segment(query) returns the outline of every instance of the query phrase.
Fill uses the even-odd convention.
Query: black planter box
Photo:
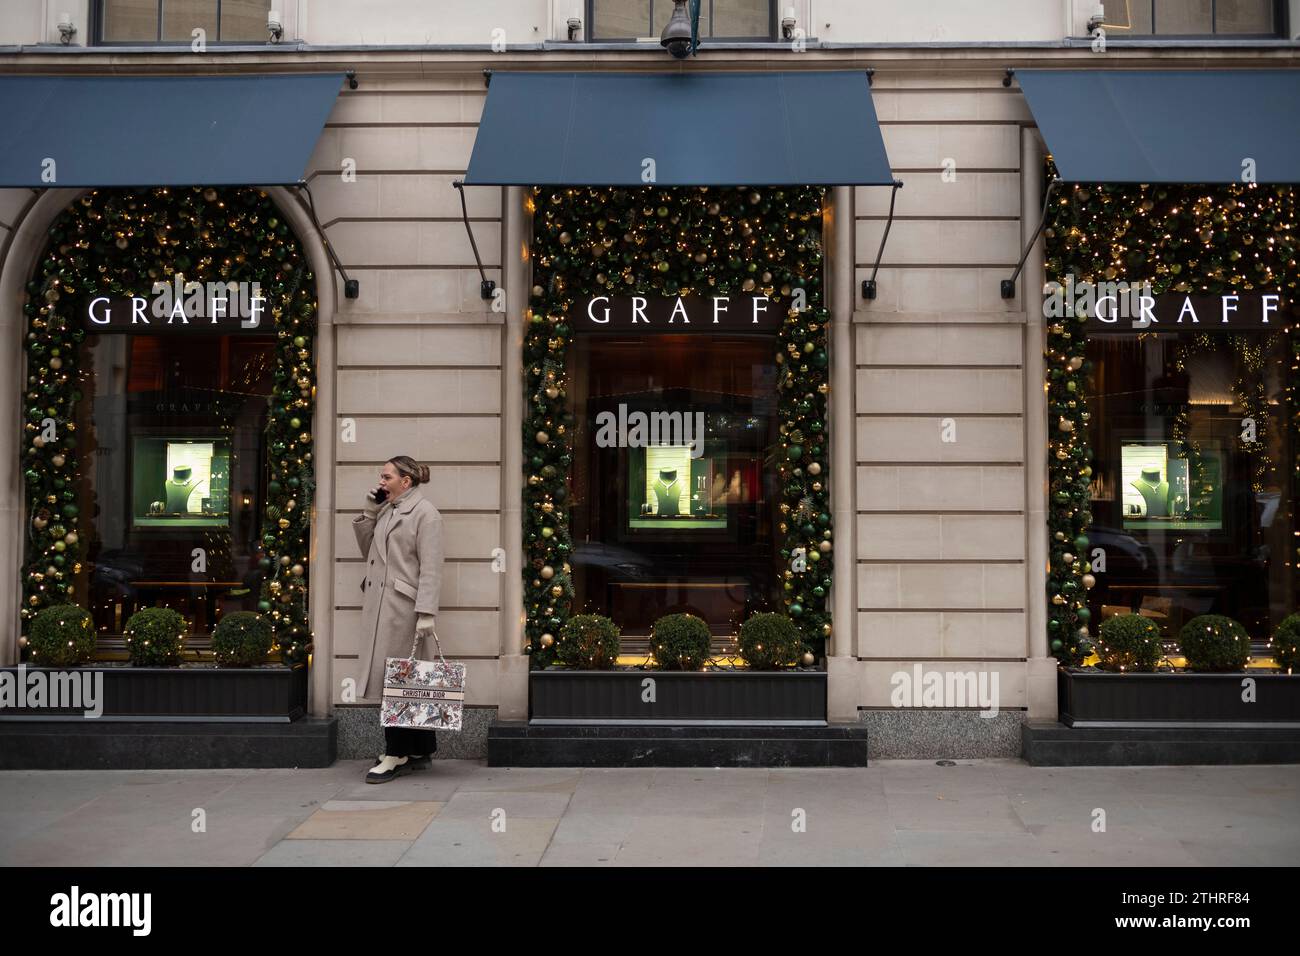
[[[709,724],[800,726],[825,726],[827,717],[827,684],[825,671],[724,671],[696,672],[650,671],[584,671],[556,669],[530,672],[530,724],[606,723],[698,725]],[[654,680],[654,702],[643,701],[645,680]]]
[[[271,723],[289,723],[304,716],[307,708],[307,667],[269,667],[241,668],[205,667],[143,667],[83,665],[69,668],[17,667],[0,668],[0,672],[14,674],[9,680],[28,682],[31,674],[44,673],[49,686],[53,675],[75,675],[84,682],[84,675],[102,674],[102,715],[95,720],[107,721],[158,722],[221,721]],[[0,720],[84,720],[84,709],[6,706],[0,707]]]
[[[1300,728],[1300,676],[1258,671],[1227,673],[1117,673],[1060,668],[1058,672],[1058,705],[1060,722],[1068,727],[1143,727],[1147,728],[1220,727]],[[1254,702],[1242,701],[1244,679],[1255,681]]]

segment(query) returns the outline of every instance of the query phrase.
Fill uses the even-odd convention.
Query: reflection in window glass
[[[674,5],[673,0],[593,0],[589,37],[594,40],[624,40],[645,37],[659,37],[672,16]],[[698,33],[702,37],[724,37],[755,39],[770,39],[770,0],[702,0]]]
[[[1294,605],[1289,561],[1293,526],[1293,505],[1285,462],[1292,461],[1283,376],[1290,363],[1283,333],[1182,333],[1153,335],[1093,335],[1087,353],[1095,367],[1089,438],[1093,453],[1091,548],[1104,548],[1106,568],[1089,594],[1092,619],[1098,623],[1116,614],[1136,612],[1157,622],[1165,639],[1173,642],[1185,621],[1201,613],[1225,614],[1241,621],[1259,645]],[[1254,420],[1256,441],[1243,441],[1243,418]]]
[[[236,610],[256,610],[260,585],[258,519],[264,492],[263,437],[275,359],[275,337],[241,334],[218,336],[89,334],[83,345],[87,378],[78,414],[79,458],[87,463],[80,507],[92,518],[85,568],[74,590],[78,601],[91,610],[99,635],[119,635],[135,610],[156,605],[175,608],[185,616],[195,634],[209,634],[221,614]]]
[[[267,17],[271,7],[271,0],[222,0],[220,8],[220,40],[224,42],[241,40],[258,41],[265,41],[268,36],[266,29]]]
[[[1211,0],[1155,0],[1153,20],[1157,34],[1178,35],[1201,35],[1213,33]]]
[[[770,33],[770,3],[751,0],[712,0],[713,20],[713,35],[721,37],[767,37]]]
[[[741,620],[757,610],[775,609],[777,580],[773,541],[778,495],[771,455],[777,444],[776,374],[771,336],[718,336],[698,334],[626,337],[578,336],[571,350],[570,395],[575,422],[572,488],[573,571],[577,609],[611,616],[628,635],[646,635],[658,616],[685,610],[703,617],[715,635],[734,634]],[[682,428],[646,442],[620,442],[601,437],[601,423],[676,412]]]
[[[106,0],[103,6],[103,40],[110,42],[121,42],[138,41],[155,42],[158,38],[158,0]]]
[[[1230,34],[1259,34],[1270,35],[1276,33],[1276,27],[1273,21],[1274,5],[1266,0],[1215,0],[1215,33]]]
[[[217,6],[215,0],[164,0],[162,40],[167,41],[190,41],[194,39],[193,31],[200,28],[205,31],[207,41],[214,42],[218,40]]]
[[[1269,36],[1276,34],[1278,29],[1274,19],[1274,0],[1104,0],[1105,29],[1109,33],[1124,35],[1206,36],[1216,34],[1249,34]]]

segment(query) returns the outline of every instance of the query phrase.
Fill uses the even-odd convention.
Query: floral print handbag
[[[439,661],[425,661],[414,659],[419,640],[417,633],[409,658],[386,658],[380,718],[382,727],[402,727],[414,729],[461,731],[464,704],[466,668],[465,663],[447,663],[443,657],[439,640],[435,631],[434,638],[437,645]]]

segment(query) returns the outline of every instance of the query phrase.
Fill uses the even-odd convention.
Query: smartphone
[[[375,501],[382,504],[387,499],[387,491],[383,488],[377,488],[374,494]]]

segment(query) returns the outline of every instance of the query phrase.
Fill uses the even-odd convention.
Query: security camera
[[[278,10],[269,10],[268,15],[267,22],[268,42],[273,44],[280,42],[283,36],[283,27]]]
[[[72,20],[71,13],[61,13],[57,26],[60,36],[60,42],[64,45],[69,45],[77,31],[75,24]]]

